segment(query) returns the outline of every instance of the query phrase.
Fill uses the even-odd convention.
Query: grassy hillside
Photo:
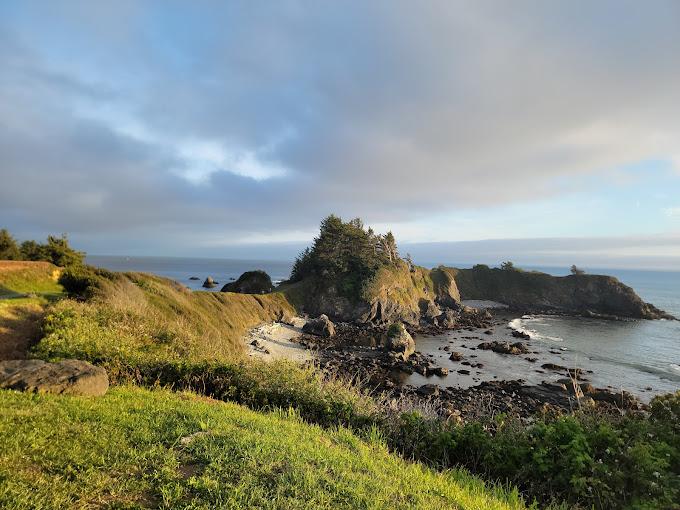
[[[61,270],[50,263],[44,262],[0,261],[0,360],[24,358],[29,348],[40,337],[40,322],[44,313],[45,305],[63,295],[63,289],[57,281]]]
[[[63,300],[52,308],[45,321],[45,336],[37,347],[37,355],[46,358],[74,357],[96,361],[118,358],[141,361],[157,360],[216,361],[232,360],[242,354],[244,348],[242,340],[247,330],[263,322],[279,319],[295,311],[282,294],[250,295],[229,293],[193,292],[171,280],[142,273],[105,273],[98,278],[96,293],[85,302],[69,299]]]
[[[456,470],[439,473],[389,454],[379,438],[363,441],[344,428],[329,431],[304,423],[293,413],[260,414],[234,404],[211,401],[191,394],[118,386],[103,398],[48,397],[0,390],[0,508],[269,508],[273,509],[320,508],[403,508],[516,509],[525,508],[513,493],[490,489],[478,480]]]
[[[58,296],[64,291],[57,281],[61,270],[55,266],[47,262],[4,261],[0,261],[0,299],[24,297],[29,294],[48,298]]]

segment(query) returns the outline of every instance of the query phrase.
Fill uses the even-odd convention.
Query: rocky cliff
[[[634,290],[613,277],[609,276],[584,274],[558,277],[539,272],[493,269],[486,266],[476,266],[471,269],[448,269],[454,277],[462,299],[491,300],[507,304],[512,308],[527,312],[543,311],[615,318],[658,319],[673,317],[641,299]]]
[[[431,322],[442,315],[446,309],[457,308],[460,298],[454,277],[455,272],[449,268],[438,268],[431,271],[421,267],[412,267],[400,260],[397,264],[380,268],[375,276],[363,283],[362,289],[358,296],[351,298],[344,292],[342,279],[327,279],[316,277],[311,277],[292,284],[284,284],[279,288],[298,309],[314,316],[325,314],[335,320],[360,323],[383,324],[399,321],[415,326],[425,322]]]

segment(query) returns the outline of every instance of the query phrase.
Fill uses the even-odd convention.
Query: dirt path
[[[17,359],[26,359],[29,348],[39,339],[40,329],[40,322],[44,314],[44,308],[36,303],[24,303],[14,305],[0,304],[0,360]]]

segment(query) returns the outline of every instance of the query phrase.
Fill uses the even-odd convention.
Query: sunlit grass
[[[365,441],[343,428],[328,430],[304,423],[294,412],[257,413],[235,404],[211,401],[191,394],[117,386],[102,398],[36,396],[0,390],[0,507],[5,508],[267,508],[423,508],[500,509],[525,508],[515,493],[489,487],[462,471],[437,472],[390,454],[378,435]]]

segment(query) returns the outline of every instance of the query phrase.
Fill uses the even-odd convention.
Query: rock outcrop
[[[264,270],[255,270],[243,273],[236,281],[228,283],[220,290],[223,292],[231,292],[247,294],[262,294],[271,293],[274,289],[272,281],[269,275]]]
[[[211,276],[208,276],[202,285],[205,288],[213,288],[217,285],[217,281],[216,283]]]
[[[514,354],[512,355],[526,354],[530,352],[528,348],[525,344],[518,342],[511,344],[508,342],[491,341],[493,342],[483,342],[478,345],[478,349],[485,350],[490,350],[497,353],[504,354]]]
[[[558,277],[539,272],[510,269],[492,269],[486,266],[476,266],[471,269],[452,269],[461,298],[465,300],[490,300],[508,304],[511,308],[524,312],[552,312],[608,318],[661,319],[672,319],[673,317],[641,299],[634,290],[613,277],[609,276],[583,274]]]
[[[402,323],[395,323],[390,326],[387,333],[386,349],[401,356],[404,361],[415,352],[415,343],[413,339]]]
[[[325,315],[323,314],[315,319],[311,319],[306,322],[302,328],[302,332],[326,338],[331,338],[335,336],[335,327],[332,321]]]
[[[460,298],[449,268],[443,271],[440,267],[431,271],[425,268],[409,265],[402,261],[394,265],[380,268],[375,276],[369,280],[361,283],[361,290],[350,298],[344,290],[342,281],[313,277],[291,284],[284,284],[279,288],[298,308],[311,315],[326,314],[334,320],[377,325],[387,325],[394,322],[402,322],[415,327],[425,323],[448,327],[455,325],[458,315],[451,312],[459,307]]]
[[[81,360],[65,360],[55,363],[50,363],[40,360],[11,360],[0,362],[0,388],[20,390],[28,392],[73,395],[99,396],[105,394],[109,386],[109,381],[106,371],[102,368]]]

